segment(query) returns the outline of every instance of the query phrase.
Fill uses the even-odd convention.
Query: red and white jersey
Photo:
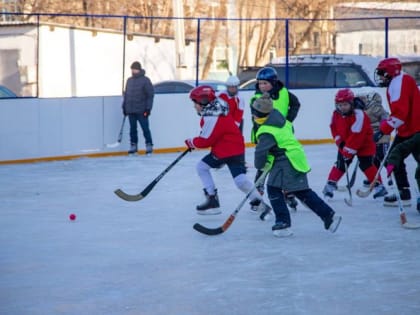
[[[403,72],[392,79],[387,89],[387,97],[391,113],[387,121],[387,122],[392,128],[397,129],[397,134],[402,137],[408,137],[420,131],[420,92],[416,82],[411,76]]]
[[[359,109],[355,109],[353,114],[345,116],[334,110],[330,125],[332,135],[335,140],[339,139],[339,142],[344,141],[344,149],[352,154],[360,156],[371,156],[375,154],[376,150],[376,146],[373,137],[373,130],[368,115],[363,111]]]
[[[237,126],[241,124],[243,117],[245,103],[243,99],[243,98],[238,95],[234,96],[229,96],[228,92],[222,92],[219,94],[219,98],[223,100],[228,104],[229,108],[229,113],[233,118]]]
[[[197,148],[210,148],[213,155],[219,159],[244,154],[245,150],[244,138],[240,130],[236,124],[232,116],[228,112],[227,106],[216,99],[216,100],[208,105],[202,110],[200,124],[201,130],[199,136],[192,139],[193,145]]]

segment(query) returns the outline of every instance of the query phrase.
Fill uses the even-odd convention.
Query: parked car
[[[288,87],[293,89],[326,88],[360,87],[365,86],[376,86],[373,79],[374,70],[380,59],[374,57],[346,55],[303,55],[299,56],[289,56],[288,79]],[[247,67],[240,72],[239,77],[242,83],[240,89],[254,89],[256,81],[255,78],[258,71],[262,67]],[[279,58],[266,65],[272,67],[277,70],[279,77],[282,82],[286,83],[286,62],[285,58]]]
[[[166,81],[162,81],[154,84],[155,93],[189,93],[196,85],[196,80],[168,80]],[[223,81],[211,80],[201,80],[198,85],[209,85],[213,87],[217,91],[221,91],[226,90],[226,85]]]
[[[6,87],[2,85],[0,85],[0,98],[14,98],[19,97],[16,94]]]
[[[402,70],[411,75],[416,81],[418,86],[420,86],[420,56],[416,56],[412,57],[409,56],[405,57],[398,57],[400,60],[402,64]]]

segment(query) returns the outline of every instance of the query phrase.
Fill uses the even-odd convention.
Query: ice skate
[[[293,235],[293,233],[291,229],[290,230],[290,225],[287,224],[283,222],[276,222],[272,227],[272,232],[275,237],[288,237]]]
[[[337,230],[341,222],[342,218],[341,216],[337,216],[337,215],[333,213],[328,217],[324,219],[324,226],[326,230],[328,230],[333,233]]]
[[[408,188],[404,188],[399,191],[400,193],[401,202],[403,207],[410,207],[411,205],[411,196],[410,189]],[[396,194],[393,194],[389,196],[385,196],[383,205],[387,207],[398,207],[398,200]]]
[[[334,191],[337,190],[337,183],[333,181],[328,181],[324,188],[322,192],[324,196],[324,198],[329,199],[333,198],[334,194]]]
[[[294,194],[286,194],[285,196],[285,200],[288,207],[292,209],[293,211],[297,211],[297,206],[298,204],[296,198]]]
[[[209,195],[206,189],[204,189],[204,192],[206,199],[202,204],[196,206],[197,213],[201,215],[216,215],[221,213],[219,201],[217,193],[217,190],[215,190],[214,195]]]
[[[419,213],[420,213],[420,197],[418,197],[417,200],[417,204],[416,208]]]
[[[363,187],[368,188],[370,187],[370,181],[366,179],[364,180],[363,181]]]
[[[131,143],[130,150],[129,148],[128,154],[133,154],[137,153],[138,150],[137,145],[136,143]]]
[[[145,154],[149,156],[150,155],[153,153],[153,145],[148,143],[146,145],[146,149]]]
[[[377,183],[374,188],[374,193],[373,198],[375,199],[380,197],[384,197],[388,193],[386,189],[383,184],[381,184]]]

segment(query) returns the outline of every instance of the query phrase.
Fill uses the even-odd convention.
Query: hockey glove
[[[339,137],[338,135],[335,139],[335,142],[337,146],[339,149],[343,149],[344,145],[345,147],[345,142],[342,140],[341,139],[340,135]]]
[[[379,128],[382,133],[386,135],[387,135],[391,134],[394,128],[388,123],[388,120],[385,120],[385,119],[381,121]]]
[[[190,150],[194,150],[195,148],[194,144],[193,143],[193,139],[189,138],[191,139],[187,139],[184,141],[186,145]]]
[[[373,138],[373,139],[375,143],[379,141],[383,136],[384,134],[380,131],[378,131],[374,133]]]

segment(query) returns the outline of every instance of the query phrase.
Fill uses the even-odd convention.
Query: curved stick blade
[[[118,189],[114,191],[115,194],[122,199],[128,201],[138,201],[144,198],[145,197],[141,194],[143,193],[132,195],[126,193],[120,189]]]

